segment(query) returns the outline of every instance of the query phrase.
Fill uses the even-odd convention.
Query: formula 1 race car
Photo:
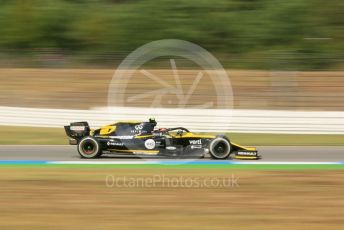
[[[232,142],[224,135],[207,135],[195,134],[183,127],[154,129],[157,124],[155,119],[151,119],[147,122],[131,121],[124,121],[105,126],[95,130],[91,130],[87,122],[76,122],[64,127],[67,135],[70,136],[70,145],[77,145],[77,149],[81,157],[86,158],[96,158],[105,152],[111,152],[119,154],[127,153],[138,155],[153,155],[180,158],[202,158],[208,154],[215,159],[225,159],[229,158],[244,159],[260,159],[256,148],[241,146]]]

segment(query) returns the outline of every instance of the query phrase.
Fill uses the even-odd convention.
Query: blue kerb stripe
[[[175,161],[159,161],[158,164],[165,165],[178,165],[182,164],[193,165],[225,165],[236,164],[235,162],[227,161],[220,161],[212,160],[214,161],[209,160],[209,161]]]
[[[48,161],[34,160],[0,160],[0,165],[5,165],[9,164],[14,165],[24,165],[37,164],[41,165],[42,164],[49,164],[49,162]]]

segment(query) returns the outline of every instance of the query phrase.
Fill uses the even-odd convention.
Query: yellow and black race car
[[[103,152],[126,153],[140,155],[152,155],[173,157],[180,158],[201,158],[208,154],[215,159],[226,159],[230,158],[243,159],[260,159],[256,148],[241,146],[232,142],[224,135],[212,135],[194,134],[184,127],[154,129],[157,124],[155,119],[151,119],[147,122],[133,121],[124,121],[105,126],[99,129],[91,130],[87,122],[75,122],[65,127],[66,134],[69,136],[71,145],[77,145],[78,153],[84,158],[98,158]]]

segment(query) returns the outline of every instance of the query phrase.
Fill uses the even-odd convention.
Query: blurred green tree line
[[[119,59],[141,45],[154,40],[171,38],[186,40],[198,44],[211,52],[226,65],[241,68],[269,68],[273,65],[282,65],[287,61],[291,67],[306,69],[327,69],[343,67],[344,36],[344,2],[339,0],[234,0],[99,0],[0,0],[0,51],[3,57],[10,53],[14,57],[25,55],[34,55],[36,51],[52,49],[85,62],[97,62],[102,63],[105,54],[114,55]],[[268,60],[275,60],[272,64]]]

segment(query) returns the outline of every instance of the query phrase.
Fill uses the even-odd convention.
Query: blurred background
[[[205,1],[181,0],[177,1],[129,0],[0,0],[0,54],[1,104],[11,106],[85,107],[83,101],[88,102],[86,107],[104,103],[104,96],[102,92],[112,75],[112,71],[79,71],[70,69],[114,69],[127,55],[138,47],[152,41],[167,38],[183,39],[197,44],[211,52],[228,69],[252,70],[231,73],[237,108],[303,109],[342,110],[344,103],[343,72],[332,72],[343,70],[344,42],[344,7],[342,1],[300,0],[281,1],[267,0],[223,0]],[[152,68],[166,67],[161,60],[152,64]],[[184,63],[177,68],[189,68],[188,64]],[[56,81],[63,84],[69,83],[62,88]],[[80,103],[75,106],[75,96]],[[65,97],[72,99],[66,101]]]
[[[336,0],[293,0],[285,1],[263,0],[179,0],[175,1],[169,0],[162,1],[150,0],[0,0],[0,7],[0,58],[2,67],[58,68],[75,67],[99,67],[112,68],[122,60],[127,54],[145,43],[160,39],[175,38],[189,41],[197,44],[211,52],[228,68],[253,69],[314,70],[337,70],[343,68],[344,39],[343,30],[343,2]]]
[[[192,42],[206,49],[216,57],[228,72],[232,85],[234,97],[234,109],[274,111],[344,111],[344,2],[336,0],[291,0],[287,1],[265,0],[180,0],[174,1],[136,0],[0,0],[0,107],[17,107],[88,110],[97,107],[107,107],[107,91],[115,69],[128,54],[146,43],[161,39],[180,39]],[[171,68],[167,59],[161,58],[145,67],[156,75],[165,79],[171,79]],[[176,58],[177,67],[185,77],[194,76],[194,65]],[[132,81],[128,87],[132,86],[131,94],[147,86],[140,81]],[[7,118],[19,113],[2,109],[2,114],[7,113]],[[204,92],[212,92],[206,81],[201,88]],[[150,102],[140,102],[132,106],[148,107]],[[343,127],[343,123],[338,121],[331,126]],[[200,98],[195,97],[190,100],[191,105]],[[2,119],[2,125],[15,124],[6,122]],[[326,122],[318,125],[327,126]],[[176,105],[170,102],[169,107]],[[332,115],[337,118],[343,115]],[[329,119],[318,114],[323,119]]]

